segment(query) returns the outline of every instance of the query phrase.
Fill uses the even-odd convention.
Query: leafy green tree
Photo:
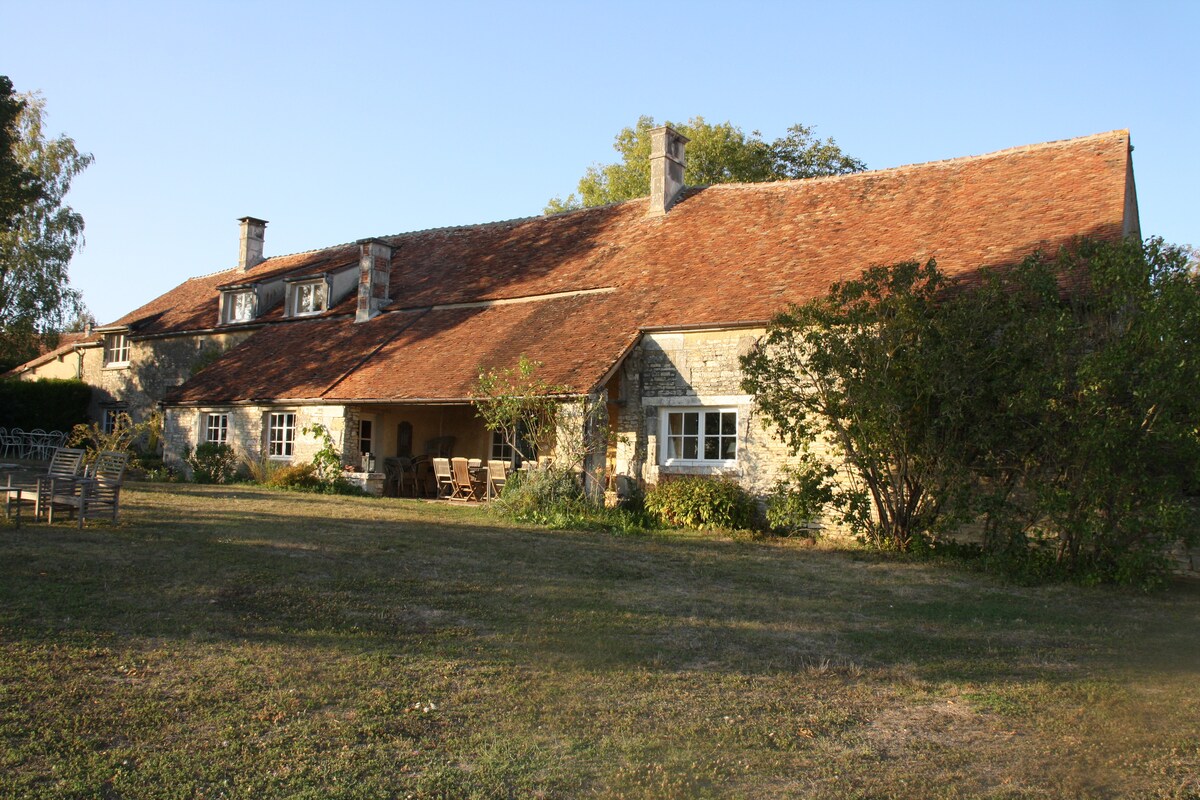
[[[806,451],[814,441],[825,437],[842,453],[852,479],[852,489],[837,493],[835,500],[846,522],[876,546],[908,551],[938,525],[949,500],[959,492],[965,478],[949,456],[966,437],[964,407],[971,402],[970,376],[944,329],[936,307],[949,282],[932,261],[924,265],[912,262],[865,270],[860,279],[833,284],[829,293],[776,316],[754,350],[742,359],[745,390],[753,394],[758,408],[786,442],[798,452]]]
[[[1183,250],[1155,240],[1108,243],[1082,240],[1051,258],[1038,254],[1017,266],[950,281],[931,263],[871,268],[857,280],[835,284],[828,294],[776,316],[756,349],[743,359],[744,385],[780,436],[799,452],[823,436],[841,451],[852,488],[835,493],[833,503],[870,543],[910,550],[967,521],[982,522],[984,548],[1000,566],[1081,579],[1150,585],[1165,576],[1169,548],[1197,541],[1198,521],[1193,500],[1200,492],[1200,351],[1200,282]]]
[[[1059,382],[1037,456],[1037,476],[1032,488],[1040,512],[1056,535],[1055,561],[1066,571],[1078,577],[1148,585],[1166,573],[1168,548],[1177,543],[1196,544],[1198,518],[1193,500],[1200,492],[1200,337],[1200,280],[1190,268],[1186,251],[1154,239],[1110,244],[1086,241],[1059,254],[1052,267],[1058,275],[1087,277],[1081,291],[1071,296],[1075,336],[1064,341],[1066,370]]]
[[[22,96],[12,153],[17,164],[35,176],[41,194],[21,208],[9,230],[0,230],[0,363],[11,366],[35,356],[41,343],[53,344],[56,333],[85,312],[80,293],[69,285],[68,264],[82,242],[84,222],[81,216],[63,202],[73,179],[92,163],[92,155],[79,152],[73,140],[65,136],[47,140],[44,133],[45,99],[36,94]]]
[[[524,461],[536,460],[539,454],[545,454],[555,442],[562,395],[569,393],[569,388],[550,384],[537,374],[542,364],[521,354],[516,367],[481,370],[471,398],[487,429],[499,432],[515,453]]]
[[[771,142],[765,141],[757,130],[747,134],[729,122],[710,124],[698,115],[685,124],[666,123],[690,139],[687,148],[685,182],[691,186],[738,182],[758,182],[852,173],[865,169],[864,162],[843,153],[832,138],[821,140],[814,137],[812,127],[797,124],[789,128],[786,135]],[[552,199],[545,209],[545,214],[585,207],[592,207],[648,195],[650,187],[650,130],[657,126],[652,117],[642,115],[634,127],[623,129],[615,138],[614,148],[622,158],[618,163],[590,166],[578,184],[578,195]]]
[[[21,212],[39,198],[41,190],[36,177],[16,155],[16,144],[19,138],[18,121],[26,106],[26,100],[14,94],[11,80],[6,76],[0,76],[0,231],[7,231]]]

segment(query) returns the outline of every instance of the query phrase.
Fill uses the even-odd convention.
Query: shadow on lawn
[[[550,666],[560,663],[586,669],[696,670],[762,674],[818,667],[855,675],[860,669],[899,669],[925,680],[1065,680],[1077,677],[1079,662],[1125,648],[1159,669],[1195,667],[1200,647],[1174,626],[1195,626],[1199,605],[1194,590],[1162,600],[1071,588],[1018,589],[946,568],[765,544],[687,537],[623,537],[498,527],[460,509],[238,489],[181,491],[190,506],[160,487],[136,491],[125,525],[87,529],[34,526],[6,534],[0,549],[0,624],[8,635],[32,639],[90,638],[272,641],[294,649],[326,648]],[[1155,655],[1166,645],[1178,659]]]

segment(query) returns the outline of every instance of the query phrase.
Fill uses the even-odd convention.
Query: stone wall
[[[795,458],[755,411],[752,397],[742,392],[739,356],[747,354],[764,331],[760,328],[743,330],[646,334],[608,387],[611,402],[616,406],[616,474],[640,485],[653,484],[668,476],[691,474],[729,476],[759,498],[769,493]],[[661,429],[663,410],[701,407],[737,409],[738,459],[732,464],[665,465]],[[812,449],[818,456],[835,461],[828,444],[817,442]],[[827,523],[821,526],[827,532],[836,532],[837,526]]]
[[[339,405],[240,405],[236,406],[209,406],[193,408],[171,407],[166,410],[164,425],[164,459],[167,464],[183,469],[183,454],[203,441],[204,432],[203,427],[209,413],[225,413],[229,415],[228,439],[227,443],[250,460],[257,460],[262,457],[266,443],[268,415],[273,412],[294,412],[296,416],[296,429],[292,457],[281,461],[298,463],[310,461],[323,444],[314,435],[301,433],[303,429],[316,423],[324,425],[330,431],[336,450],[346,453],[347,407]]]
[[[94,388],[89,413],[95,420],[102,420],[105,409],[120,408],[128,412],[135,422],[140,421],[153,412],[168,390],[180,385],[190,378],[196,366],[237,345],[255,332],[245,331],[191,335],[131,341],[129,363],[122,366],[104,366],[104,347],[95,346],[84,349],[81,379]]]

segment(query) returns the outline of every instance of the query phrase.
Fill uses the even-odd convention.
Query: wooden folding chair
[[[500,496],[506,482],[507,468],[506,462],[499,460],[488,460],[487,467],[488,495],[493,498]]]
[[[435,480],[435,487],[437,499],[445,499],[451,497],[454,493],[454,480],[451,468],[450,460],[447,458],[433,458],[432,461]]]
[[[76,507],[73,501],[67,499],[76,495],[86,452],[82,449],[72,448],[57,448],[53,453],[45,474],[37,476],[35,488],[35,518],[41,519],[42,514],[47,514],[49,522],[53,523],[53,514],[56,504],[61,508],[72,510]]]
[[[453,477],[453,493],[450,499],[461,501],[475,501],[479,499],[475,482],[472,482],[468,460],[464,458],[453,458],[451,462]]]
[[[106,516],[114,523],[118,520],[120,491],[130,454],[123,452],[106,451],[100,453],[88,472],[87,476],[79,482],[78,503],[78,526],[82,529],[85,519],[97,516]]]

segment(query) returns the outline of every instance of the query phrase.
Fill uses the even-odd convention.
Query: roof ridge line
[[[825,182],[854,179],[869,176],[997,158],[1022,152],[1061,148],[1067,145],[1080,143],[1088,140],[1109,138],[1119,135],[1129,136],[1129,128],[1122,128],[1109,131],[1068,138],[1015,146],[985,153],[911,163],[845,174],[786,179],[774,181],[726,183],[691,186],[686,186],[684,190],[693,189],[712,189],[771,188],[788,187],[816,182]]]
[[[388,240],[428,233],[457,230],[474,229],[513,224],[542,218],[549,215],[531,215],[527,216],[479,223],[469,223],[420,229],[362,238]],[[352,247],[363,239],[354,240],[295,252],[271,255],[255,266],[250,271],[273,260],[312,254],[335,249]],[[239,270],[234,266],[188,277],[183,282],[211,277],[224,272]]]

